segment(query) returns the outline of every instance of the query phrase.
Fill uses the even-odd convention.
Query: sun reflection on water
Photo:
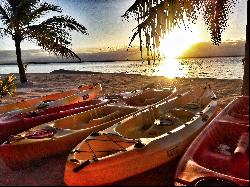
[[[188,70],[180,63],[178,59],[174,59],[175,58],[171,59],[166,59],[159,65],[157,69],[158,69],[157,74],[159,76],[163,76],[168,78],[183,77],[187,77],[188,73]]]

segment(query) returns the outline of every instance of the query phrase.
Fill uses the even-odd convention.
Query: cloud
[[[231,56],[244,56],[245,52],[245,41],[230,41],[222,43],[218,46],[214,45],[210,42],[203,42],[195,44],[190,48],[183,53],[182,56],[183,57],[187,58],[192,57],[212,57]]]

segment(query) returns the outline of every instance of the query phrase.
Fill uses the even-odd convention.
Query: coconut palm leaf
[[[42,4],[40,4],[36,9],[32,10],[31,11],[27,13],[27,15],[25,19],[25,24],[33,23],[36,22],[36,21],[47,13],[51,11],[54,12],[62,12],[62,10],[59,6],[51,5],[53,4],[44,3]]]
[[[0,18],[4,24],[5,24],[10,21],[10,19],[7,12],[3,6],[2,7],[0,3]]]
[[[55,16],[53,17],[48,19],[37,25],[31,25],[26,28],[26,34],[28,39],[33,40],[35,39],[38,45],[47,51],[48,51],[55,54],[56,55],[62,55],[66,57],[79,58],[77,59],[81,60],[73,51],[69,49],[71,42],[71,38],[68,31],[72,31],[75,30],[82,33],[83,34],[87,34],[86,29],[85,27],[79,24],[72,18],[68,16],[61,16],[57,17]]]
[[[146,39],[146,48],[149,45],[153,45],[159,46],[159,37],[163,37],[176,26],[180,27],[182,23],[186,29],[190,23],[195,23],[198,17],[198,13],[203,15],[203,19],[208,28],[207,28],[210,32],[212,43],[218,45],[221,43],[221,34],[227,26],[228,17],[238,0],[205,0],[207,1],[201,0],[136,0],[134,4],[128,9],[122,17],[128,19],[135,16],[139,23],[137,27],[137,31],[134,33],[130,43],[130,45],[137,35],[144,33],[145,35],[150,34],[150,40]]]

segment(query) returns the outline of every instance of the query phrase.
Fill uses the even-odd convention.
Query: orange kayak
[[[56,101],[53,105],[52,103],[55,101],[60,100],[61,103],[65,97],[68,105],[75,102],[70,102],[70,99],[71,98],[72,101],[76,97],[69,97],[74,95],[90,89],[93,88],[93,85],[87,85],[83,86],[79,86],[77,89],[55,93],[48,95],[31,99],[29,99],[14,103],[0,106],[0,114],[1,114],[12,111],[14,113],[20,112],[19,113],[23,110],[21,109],[25,109],[29,108],[29,111],[34,110],[37,108],[44,108],[49,106],[46,106],[50,103],[51,105],[55,106],[57,102]],[[101,92],[101,86],[99,89],[100,89]],[[95,86],[99,86],[101,85],[97,85]]]
[[[68,152],[76,146],[76,145],[93,132],[103,130],[113,125],[123,119],[146,107],[159,102],[171,96],[175,93],[175,89],[164,89],[162,90],[139,90],[131,92],[127,92],[110,96],[104,96],[104,98],[114,100],[114,102],[106,105],[95,108],[53,121],[39,125],[28,130],[13,136],[10,136],[4,143],[0,145],[0,159],[5,162],[6,165],[13,169],[24,166],[26,164],[32,163],[31,161],[52,155]]]
[[[189,147],[181,159],[176,170],[175,181],[175,185],[180,186],[249,186],[249,96],[240,96],[228,104],[210,123],[197,137]]]
[[[72,150],[68,157],[65,168],[64,175],[64,181],[66,185],[79,185],[83,186],[104,185],[109,185],[124,179],[144,172],[168,162],[184,152],[186,148],[200,131],[202,130],[215,114],[217,106],[216,97],[210,88],[197,88],[192,91],[183,94],[179,94],[175,97],[169,98],[142,110],[133,115],[131,115],[125,119],[102,131],[92,133]]]

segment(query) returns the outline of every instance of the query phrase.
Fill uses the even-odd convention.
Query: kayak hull
[[[63,106],[46,109],[42,111],[34,113],[35,112],[24,113],[10,117],[0,117],[0,125],[1,129],[0,136],[0,143],[3,143],[9,135],[14,135],[24,131],[41,124],[61,118],[92,109],[98,107],[102,106],[110,102],[109,100],[105,99],[93,99],[95,100],[91,100],[72,104]]]
[[[228,104],[209,124],[197,137],[189,147],[181,159],[176,170],[175,181],[175,185],[181,186],[186,185],[190,185],[194,186],[201,185],[240,185],[244,186],[249,185],[249,145],[244,152],[237,154],[235,151],[242,134],[249,132],[249,105],[248,107],[249,100],[248,96],[242,96],[237,98]]]
[[[27,108],[32,107],[37,104],[41,102],[52,101],[64,98],[78,93],[84,91],[93,87],[92,85],[88,85],[84,86],[81,86],[77,89],[55,93],[47,95],[44,96],[31,99],[23,100],[19,102],[14,103],[1,106],[0,107],[0,114],[1,114],[14,110],[18,110]]]
[[[47,123],[40,125],[9,138],[9,139],[0,145],[0,159],[10,168],[14,170],[29,165],[32,161],[56,154],[60,154],[69,151],[79,143],[83,139],[93,132],[105,129],[122,119],[125,116],[136,111],[136,108],[114,106],[110,105],[107,105],[96,108],[77,114]],[[112,114],[116,112],[116,111],[120,111],[120,114],[114,116],[110,119],[103,122],[92,123],[92,126],[90,123],[86,123],[86,121],[91,120],[90,116],[98,115],[100,119],[105,116],[103,115],[108,113]],[[53,136],[33,138],[29,138],[28,135],[31,132],[36,132],[44,129],[50,129],[54,130]]]

